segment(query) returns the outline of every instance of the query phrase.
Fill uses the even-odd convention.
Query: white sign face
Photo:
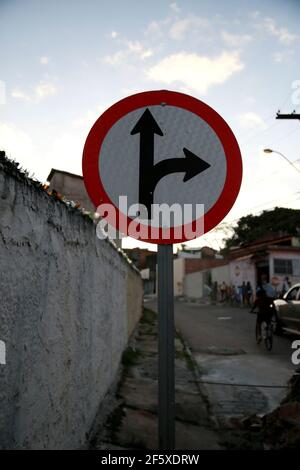
[[[158,163],[168,159],[177,159],[169,167],[170,172],[162,175],[153,189],[153,203],[173,205],[175,203],[179,204],[184,210],[184,204],[203,204],[205,213],[215,204],[224,186],[226,175],[226,158],[222,144],[218,136],[206,122],[193,113],[184,109],[172,106],[151,106],[131,112],[118,121],[117,121],[107,134],[102,144],[101,151],[101,160],[99,157],[99,169],[105,190],[113,203],[118,206],[120,195],[127,195],[128,205],[140,203],[139,186],[140,172],[142,168],[140,161],[146,157],[140,147],[142,137],[141,133],[131,134],[132,130],[148,110],[164,135],[154,134],[153,159],[142,179],[149,178],[149,172],[155,171],[155,167]],[[189,170],[190,162],[184,152],[184,148],[194,154],[195,165],[199,161],[199,172],[186,181],[183,179]],[[192,222],[194,214],[190,213],[185,220],[186,224]],[[201,165],[202,161],[210,165],[202,170]],[[149,159],[153,157],[146,155]]]
[[[242,165],[240,151],[234,135],[227,124],[214,110],[204,103],[192,97],[179,93],[162,90],[142,93],[125,98],[108,109],[96,122],[90,132],[86,141],[83,158],[83,175],[88,194],[96,207],[107,204],[114,207],[118,214],[118,222],[111,216],[103,216],[115,227],[123,232],[134,220],[137,226],[150,227],[154,229],[153,233],[147,235],[134,232],[132,236],[138,239],[155,243],[172,243],[191,239],[184,235],[177,237],[173,233],[166,238],[162,236],[165,229],[186,228],[194,228],[196,223],[194,238],[211,229],[224,218],[232,206],[239,192],[242,174]],[[156,207],[163,207],[163,218],[152,217]],[[164,218],[166,211],[173,211],[173,215],[168,219]],[[120,201],[126,198],[126,210]]]

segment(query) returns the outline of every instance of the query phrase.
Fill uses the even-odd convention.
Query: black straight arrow
[[[183,149],[185,157],[181,158],[172,158],[166,159],[154,164],[154,138],[155,134],[162,136],[164,135],[162,131],[148,108],[147,108],[142,115],[132,130],[131,135],[139,133],[140,135],[139,175],[139,204],[143,204],[147,209],[149,217],[151,219],[151,207],[153,203],[153,196],[155,188],[158,182],[165,176],[172,173],[179,172],[186,173],[182,182],[186,182],[195,176],[209,168],[211,165],[203,160],[186,148]]]
[[[139,203],[146,206],[150,219],[151,210],[151,206],[153,202],[153,196],[152,181],[154,162],[154,136],[155,134],[163,136],[163,133],[148,108],[147,108],[131,131],[131,135],[139,133],[140,135],[140,146],[139,169]]]

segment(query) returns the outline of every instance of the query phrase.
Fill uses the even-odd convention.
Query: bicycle
[[[256,330],[255,328],[256,336],[256,340],[258,345],[263,338],[266,348],[269,352],[272,348],[273,344],[273,328],[272,319],[274,310],[274,306],[273,299],[267,296],[264,289],[260,289],[256,294],[256,298],[250,312],[253,313],[257,313]],[[258,309],[258,312],[255,310]]]
[[[260,322],[256,321],[255,331],[255,335],[257,344],[260,344],[261,340],[264,340],[265,346],[268,351],[271,351],[273,346],[273,327],[271,319],[268,320],[264,319]],[[259,314],[257,311],[251,310],[250,313]]]
[[[271,352],[273,345],[273,330],[271,321],[268,321],[264,320],[261,322],[256,324],[256,340],[258,344],[260,343],[261,339],[263,339],[265,344],[266,349]]]

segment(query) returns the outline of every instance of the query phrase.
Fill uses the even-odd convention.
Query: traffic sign
[[[230,128],[220,115],[206,104],[188,95],[163,90],[140,93],[123,99],[110,108],[96,121],[87,138],[83,154],[83,175],[87,191],[95,206],[106,207],[107,211],[102,214],[117,229],[138,239],[158,244],[158,275],[159,411],[159,449],[173,451],[175,444],[174,326],[173,273],[173,244],[197,237],[210,230],[222,220],[231,208],[238,194],[242,176],[242,162],[238,144]],[[153,217],[157,206],[162,208],[162,218]],[[176,208],[167,221],[164,215],[172,206]],[[116,210],[117,218],[109,210],[110,206]],[[126,208],[120,202],[126,197]],[[203,208],[202,213],[197,212],[199,207]]]
[[[87,138],[83,154],[83,175],[87,191],[96,208],[102,204],[109,204],[116,208],[117,217],[106,216],[108,222],[119,230],[140,240],[161,244],[177,243],[190,239],[185,233],[193,233],[193,239],[210,230],[224,218],[231,208],[239,192],[242,175],[242,162],[239,147],[231,129],[221,116],[209,106],[196,98],[180,93],[162,90],[141,93],[130,96],[113,105],[96,121]],[[176,204],[179,209],[168,221],[151,217],[151,208],[165,204],[171,207]],[[141,216],[137,206],[146,208],[148,216]],[[126,197],[126,211],[120,204],[120,197]],[[199,214],[196,209],[202,205],[204,211]],[[135,207],[133,212],[128,211],[128,207]],[[135,229],[128,232],[129,225]],[[186,212],[187,205],[192,207]],[[183,228],[179,232],[175,228]]]

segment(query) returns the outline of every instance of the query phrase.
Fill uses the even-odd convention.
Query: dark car
[[[291,287],[281,299],[277,299],[274,301],[276,312],[273,319],[274,323],[274,331],[279,334],[280,332],[285,331],[292,333],[299,334],[300,336],[300,284],[296,284]]]

